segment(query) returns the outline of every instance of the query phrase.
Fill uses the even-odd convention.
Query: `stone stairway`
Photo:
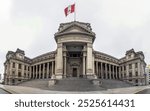
[[[57,84],[48,88],[51,90],[62,91],[94,91],[103,90],[105,89],[96,85],[93,85],[91,80],[83,78],[64,78],[66,79],[59,80],[55,83]]]
[[[106,88],[107,89],[120,88],[128,87],[132,87],[133,85],[130,84],[123,81],[117,80],[104,79],[100,81],[102,81],[102,87]]]
[[[49,79],[34,79],[29,81],[28,81],[20,83],[19,85],[18,83],[18,86],[22,86],[31,87],[43,89],[47,90],[48,88],[48,83]]]
[[[53,85],[49,87],[48,88],[48,83],[49,79],[38,79],[24,82],[18,85],[20,86],[24,86],[38,88],[47,90],[60,91],[77,91],[75,92],[83,91],[81,92],[90,91],[99,91],[109,89],[118,88],[127,87],[131,87],[133,86],[125,82],[117,80],[99,80],[102,81],[102,85],[101,86],[95,85],[92,84],[92,80],[91,80],[84,78],[75,78],[71,77],[73,78],[65,78],[61,80],[57,80],[55,85]]]

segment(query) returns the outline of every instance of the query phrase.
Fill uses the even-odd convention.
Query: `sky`
[[[74,15],[75,14],[71,14],[67,17],[65,17],[64,10],[67,6],[71,4],[76,3],[76,20],[82,22],[86,22],[90,23],[92,28],[96,35],[95,41],[93,45],[94,50],[96,50],[113,56],[117,58],[124,57],[127,50],[134,48],[135,51],[143,51],[145,56],[145,60],[147,64],[150,64],[150,18],[150,0],[0,0],[0,73],[3,74],[4,72],[4,68],[3,64],[6,59],[6,55],[8,51],[16,51],[17,48],[24,50],[27,57],[33,58],[40,55],[51,51],[56,50],[56,43],[54,39],[54,35],[58,30],[59,24],[62,23],[69,22],[73,21]]]

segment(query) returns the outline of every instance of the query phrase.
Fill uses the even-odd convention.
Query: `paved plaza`
[[[79,87],[78,84],[81,84],[77,82],[80,82],[76,80],[77,81],[73,83],[73,82],[69,84],[72,88],[72,84],[73,85],[77,84],[76,85],[74,88],[73,86],[74,90],[63,90],[61,89],[67,89],[68,86],[65,84],[68,84],[67,82],[63,83],[61,80],[60,84],[62,84],[55,87],[54,86],[49,88],[49,89],[45,87],[45,89],[39,88],[42,87],[38,84],[40,83],[45,84],[44,82],[35,81],[26,82],[24,85],[26,84],[26,86],[21,85],[21,84],[16,86],[6,85],[0,85],[0,88],[3,89],[4,89],[9,92],[13,94],[145,94],[150,93],[150,87],[149,85],[147,86],[129,86],[128,88],[128,86],[121,88],[123,87],[117,87],[119,86],[109,88],[110,84],[107,85],[107,88],[99,87],[98,89],[98,86],[95,86],[91,89],[92,86],[89,86],[83,90],[83,89],[80,88],[85,87],[87,86],[84,84],[84,82],[87,84],[88,81],[84,81],[83,81],[83,85],[79,85],[82,87]],[[28,86],[29,82],[30,83],[32,82],[33,84],[35,83],[37,83],[37,86],[40,86],[38,87],[33,87],[33,85],[32,86]],[[66,85],[66,88],[64,88],[63,84],[64,85]],[[78,90],[75,89],[77,89],[77,85],[78,87]],[[144,92],[140,92],[142,91],[144,90]],[[62,88],[59,87],[61,86]],[[114,82],[113,80],[112,82]],[[113,86],[112,84],[111,86]],[[90,91],[89,89],[90,87]],[[0,91],[1,93],[1,89]],[[148,89],[149,91],[147,91]],[[106,82],[107,84],[107,81]]]

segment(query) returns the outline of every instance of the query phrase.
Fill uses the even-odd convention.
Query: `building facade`
[[[60,24],[58,32],[53,35],[57,44],[57,48],[55,51],[46,53],[36,57],[32,59],[25,56],[25,51],[18,49],[14,52],[12,51],[8,51],[4,65],[5,70],[4,75],[4,80],[5,84],[17,84],[21,82],[33,79],[53,79],[51,78],[61,79],[71,77],[77,77],[93,79],[116,79],[128,82],[135,85],[141,85],[145,84],[145,78],[144,76],[146,64],[144,60],[144,55],[142,51],[136,52],[133,49],[126,51],[124,58],[118,59],[110,55],[97,51],[93,50],[93,44],[95,40],[95,34],[92,29],[89,23],[86,23],[74,21],[75,22],[64,23]]]

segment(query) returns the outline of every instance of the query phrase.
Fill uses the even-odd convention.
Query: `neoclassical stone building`
[[[116,79],[128,82],[135,85],[140,85],[144,84],[145,80],[144,76],[146,64],[144,60],[144,55],[142,51],[136,52],[132,49],[127,51],[124,57],[120,59],[118,59],[110,55],[97,51],[93,50],[93,44],[95,40],[95,34],[92,29],[89,23],[86,23],[74,21],[75,22],[64,23],[60,24],[58,31],[54,36],[55,40],[57,44],[57,48],[56,51],[46,53],[31,59],[25,56],[25,51],[18,49],[14,52],[12,51],[8,51],[4,65],[5,66],[4,79],[5,84],[17,84],[24,81],[35,79],[49,79],[53,78],[60,79],[72,77],[76,77],[94,79]]]

